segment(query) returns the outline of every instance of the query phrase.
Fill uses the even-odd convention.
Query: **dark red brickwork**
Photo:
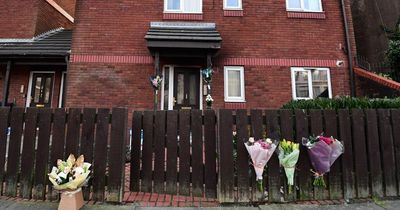
[[[357,96],[361,97],[376,98],[381,98],[388,97],[390,98],[395,97],[399,97],[400,95],[400,91],[392,88],[390,88],[381,84],[366,78],[358,76],[356,76],[356,86]]]
[[[1,0],[0,7],[0,24],[1,28],[0,33],[0,38],[33,38],[35,31],[36,20],[37,8],[37,4],[36,0],[20,0],[16,1],[12,0]]]
[[[112,1],[81,0],[77,2],[76,18],[72,50],[74,56],[85,55],[92,58],[98,62],[76,61],[71,63],[69,71],[69,82],[67,90],[67,106],[94,106],[99,107],[122,106],[139,109],[148,109],[153,107],[153,92],[147,78],[154,73],[154,65],[150,64],[112,62],[114,60],[101,61],[95,57],[119,56],[123,57],[136,56],[150,56],[144,37],[151,21],[163,21],[163,1],[157,0],[133,1],[123,1],[116,3]],[[256,59],[270,61],[274,59],[296,59],[306,63],[313,60],[328,61],[327,63],[317,63],[319,67],[331,67],[331,74],[333,95],[349,95],[349,89],[348,68],[344,67],[339,68],[333,67],[336,60],[343,60],[347,63],[347,57],[342,47],[346,47],[340,1],[323,1],[325,19],[299,18],[289,18],[286,9],[285,0],[274,1],[270,0],[263,0],[243,1],[243,16],[235,17],[226,17],[223,8],[223,1],[203,0],[203,11],[202,20],[195,20],[199,22],[215,22],[223,40],[222,49],[216,58],[214,67],[216,71],[213,84],[213,96],[215,100],[214,108],[225,108],[223,86],[223,62],[234,59],[244,61],[248,59]],[[280,66],[269,63],[264,65],[242,62],[235,65],[244,65],[245,69],[246,97],[246,108],[275,108],[292,99],[290,66],[293,62],[284,62]],[[204,67],[206,63],[204,58],[201,62],[188,61],[184,62]],[[182,61],[171,61],[161,58],[162,64],[176,64]],[[350,14],[349,2],[346,0],[348,14]],[[349,15],[350,26],[352,26],[351,15]],[[351,39],[354,47],[354,38]],[[355,52],[355,47],[351,50]]]
[[[39,7],[37,15],[36,31],[36,35],[39,34],[43,33],[56,28],[62,27],[66,29],[72,29],[73,24],[53,7],[45,1],[44,0],[40,0],[39,3]]]
[[[70,22],[56,10],[51,6],[44,0],[20,0],[16,1],[12,0],[2,0],[0,6],[0,23],[1,27],[0,34],[0,38],[31,38],[37,35],[50,30],[61,27],[68,28],[72,28],[72,23]]]
[[[74,17],[75,13],[75,10],[76,0],[54,0],[55,2],[73,17]]]

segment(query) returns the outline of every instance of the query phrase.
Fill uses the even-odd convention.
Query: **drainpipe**
[[[347,17],[345,2],[345,0],[341,0],[342,11],[344,24],[345,31],[345,35],[347,48],[347,52],[349,64],[348,63],[349,68],[350,84],[351,97],[355,97],[356,95],[355,88],[355,84],[354,80],[355,80],[354,76],[353,63],[353,58],[351,44],[349,32],[349,27]]]
[[[2,107],[3,107],[7,106],[9,91],[10,82],[10,78],[11,64],[12,64],[11,61],[8,61],[4,80],[3,87],[2,105]]]

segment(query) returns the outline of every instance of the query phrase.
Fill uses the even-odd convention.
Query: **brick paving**
[[[154,193],[134,192],[129,191],[130,179],[129,181],[130,175],[130,165],[126,163],[125,168],[125,185],[124,183],[125,190],[123,198],[123,202],[127,204],[131,204],[133,203],[140,206],[145,207],[218,207],[219,205],[218,201],[215,198],[213,199],[202,197],[198,197],[175,195]]]

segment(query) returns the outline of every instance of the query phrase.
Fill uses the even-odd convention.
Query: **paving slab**
[[[260,206],[260,210],[383,210],[385,209],[380,206],[373,203],[358,203],[357,204],[353,204],[331,205],[319,205],[315,204],[311,205],[293,204],[282,204],[264,205]],[[396,201],[395,203],[391,203],[390,206],[397,207],[393,209],[398,209],[400,210],[400,201],[397,201],[397,206],[396,205]]]

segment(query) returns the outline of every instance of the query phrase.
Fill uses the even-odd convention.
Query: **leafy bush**
[[[341,109],[350,109],[354,108],[363,109],[377,109],[382,108],[386,109],[395,108],[400,108],[400,98],[388,99],[375,99],[361,98],[343,97],[339,97],[333,99],[321,98],[310,100],[303,100],[291,101],[286,104],[282,106],[282,109],[336,109],[334,110]]]
[[[399,81],[400,81],[400,18],[399,18],[394,29],[392,29],[384,28],[389,40],[389,44],[388,48],[386,52],[386,61],[392,69],[391,76],[394,80]]]

